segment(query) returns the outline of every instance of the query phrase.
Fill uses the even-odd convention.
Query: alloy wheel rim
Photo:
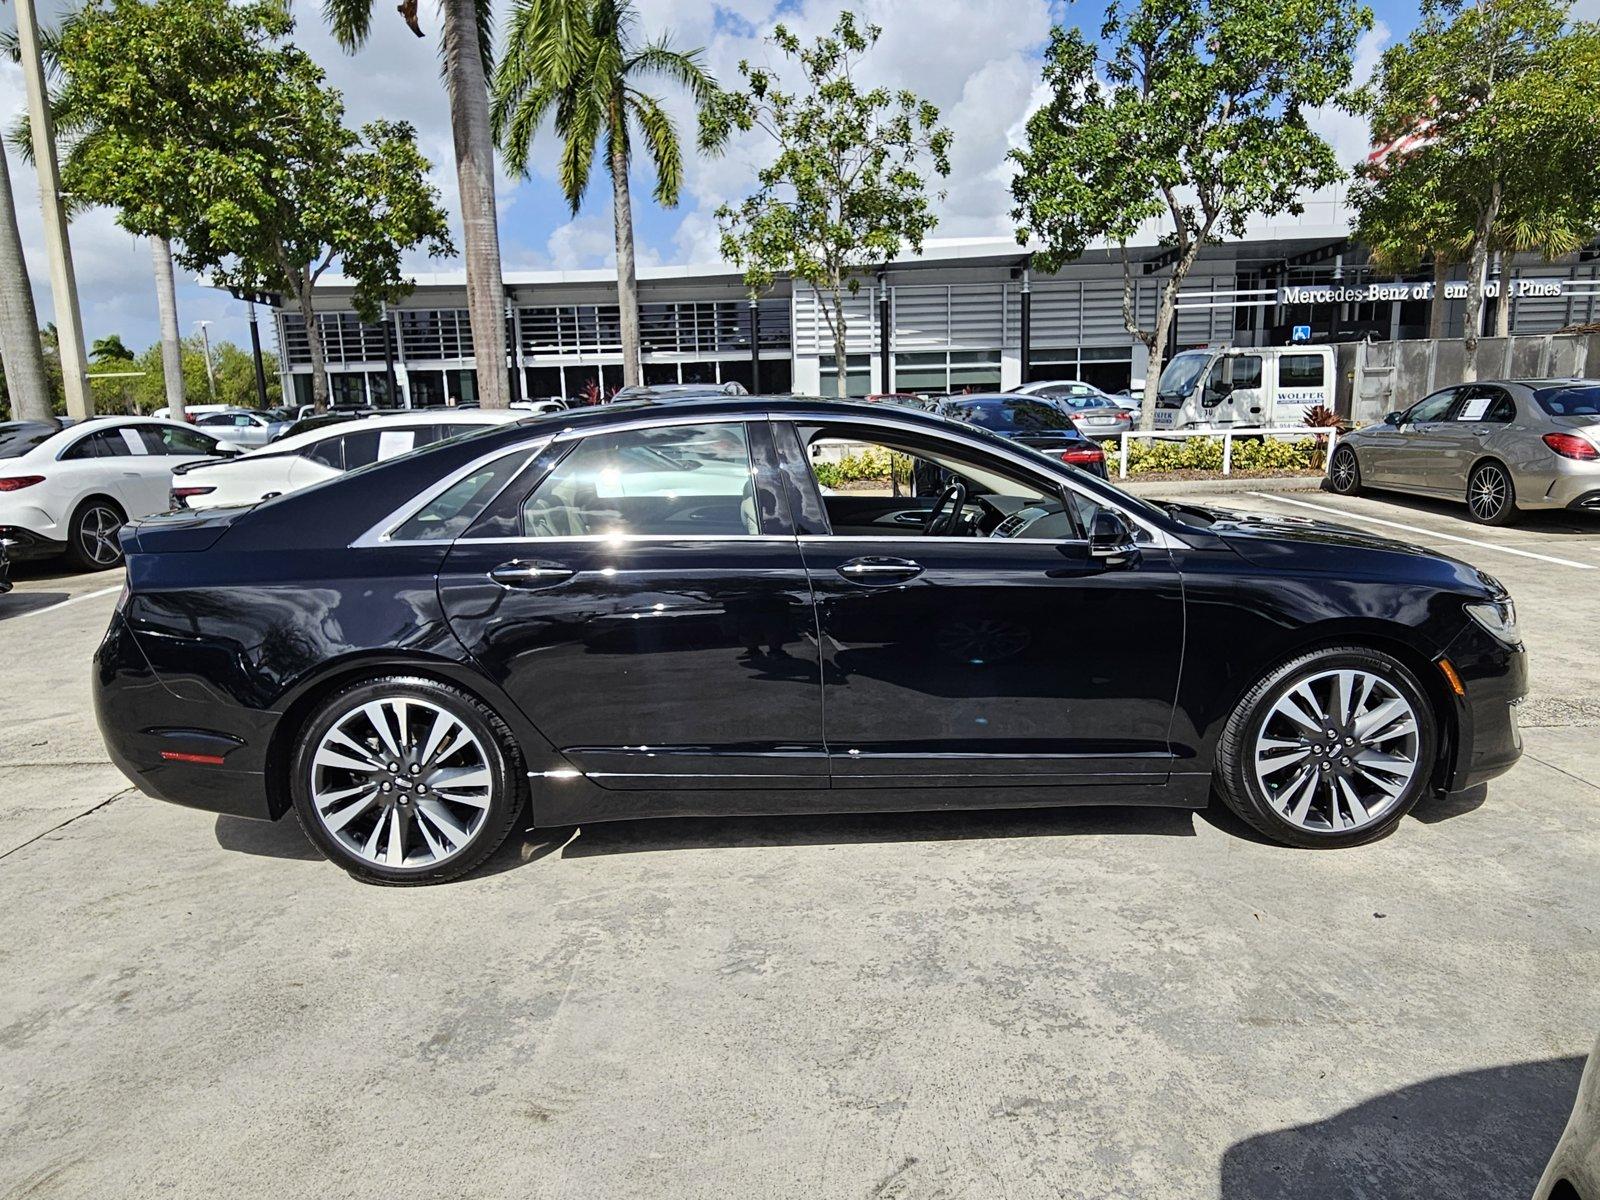
[[[1473,478],[1469,504],[1474,514],[1481,519],[1490,519],[1498,514],[1506,500],[1507,486],[1504,474],[1497,467],[1484,467]]]
[[[1256,782],[1276,813],[1294,827],[1317,833],[1339,833],[1362,828],[1386,817],[1406,792],[1419,771],[1421,733],[1418,715],[1409,699],[1380,675],[1355,669],[1336,669],[1310,675],[1283,691],[1269,709],[1256,735],[1253,759]]]
[[[109,565],[116,562],[122,553],[116,537],[123,523],[119,515],[108,508],[96,506],[85,513],[79,532],[80,543],[88,557],[98,565]]]
[[[328,834],[364,863],[394,870],[433,868],[458,856],[476,838],[486,821],[495,790],[490,760],[480,739],[458,718],[436,704],[413,697],[398,697],[362,702],[341,715],[323,735],[312,758],[311,797],[318,820]]]
[[[1334,481],[1336,488],[1343,490],[1349,487],[1354,477],[1353,455],[1347,450],[1341,450],[1335,455],[1334,464]]]

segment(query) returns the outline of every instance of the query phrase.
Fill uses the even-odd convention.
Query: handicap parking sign
[[[1292,341],[1297,343],[1308,342],[1311,336],[1311,325],[1296,325],[1292,327]]]

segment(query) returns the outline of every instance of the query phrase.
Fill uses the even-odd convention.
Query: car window
[[[21,457],[54,436],[57,431],[47,426],[11,430],[0,436],[0,459]]]
[[[148,452],[137,430],[120,427],[98,431],[78,441],[61,456],[63,461],[97,458],[128,457],[137,454],[144,455]]]
[[[1259,388],[1262,381],[1262,359],[1258,356],[1231,356],[1232,383],[1224,382],[1224,370],[1229,358],[1220,358],[1214,363],[1208,376],[1201,403],[1208,407],[1214,406],[1237,390]]]
[[[761,532],[744,423],[715,423],[596,434],[582,440],[527,497],[522,506],[523,536],[546,537],[616,534],[757,534]]]
[[[1445,419],[1460,389],[1451,388],[1440,392],[1421,400],[1407,412],[1404,420],[1404,424],[1439,421]]]
[[[424,505],[393,534],[394,540],[452,540],[464,533],[529,459],[530,450],[522,448],[484,465],[456,482]]]
[[[1463,389],[1463,401],[1452,416],[1455,421],[1481,424],[1496,423],[1508,423],[1515,419],[1515,405],[1511,396],[1503,389],[1484,386]]]
[[[301,452],[301,456],[311,461],[338,471],[344,470],[344,435],[338,435],[321,439],[304,448]]]
[[[954,413],[958,418],[990,430],[1029,432],[1048,431],[1071,431],[1075,428],[1067,415],[1054,405],[1031,399],[1012,400],[964,404],[957,407]]]
[[[155,455],[181,456],[212,455],[216,454],[216,441],[211,437],[193,430],[174,426],[141,426],[138,431],[148,452]]]
[[[1590,416],[1600,415],[1600,386],[1589,384],[1582,384],[1538,389],[1534,391],[1535,400],[1547,414],[1555,416],[1573,415]]]
[[[1320,355],[1285,355],[1278,358],[1279,386],[1286,389],[1319,388],[1325,384],[1325,358]]]

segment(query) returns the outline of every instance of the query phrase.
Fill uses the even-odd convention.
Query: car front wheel
[[[1361,490],[1361,478],[1359,464],[1354,450],[1346,446],[1336,449],[1330,465],[1328,478],[1331,489],[1336,493],[1342,495],[1358,495]]]
[[[290,791],[298,819],[309,838],[328,857],[358,879],[391,886],[444,882],[466,873],[485,861],[506,839],[525,803],[527,787],[511,733],[492,710],[461,689],[421,677],[387,676],[346,688],[324,702],[301,729],[294,753]]]
[[[1276,842],[1302,848],[1344,847],[1372,841],[1387,835],[1428,790],[1437,746],[1437,721],[1431,705],[1410,669],[1387,654],[1351,645],[1309,652],[1273,669],[1243,697],[1226,724],[1218,746],[1217,787],[1225,803],[1254,829]]]

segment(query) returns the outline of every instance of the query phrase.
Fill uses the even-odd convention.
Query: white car
[[[190,423],[194,423],[198,417],[232,410],[233,406],[225,404],[186,404],[184,420]],[[171,419],[170,407],[164,406],[153,411],[151,416],[160,419]]]
[[[556,412],[566,411],[569,407],[564,401],[554,398],[544,398],[510,402],[509,407],[514,410],[532,413],[536,415],[545,415]]]
[[[0,535],[13,559],[64,555],[73,566],[87,570],[113,567],[123,560],[118,532],[128,520],[168,510],[170,474],[176,464],[238,453],[238,446],[183,423],[139,417],[93,418],[41,438],[15,439],[0,447]]]
[[[513,410],[405,410],[340,422],[275,441],[264,448],[225,460],[187,465],[170,473],[171,507],[202,508],[254,503],[328,480],[348,470],[380,461],[447,438],[496,425],[529,418],[527,413]]]
[[[216,436],[225,438],[244,448],[255,448],[265,445],[286,428],[288,423],[253,411],[238,409],[229,409],[221,412],[201,414],[194,419],[194,425]]]

